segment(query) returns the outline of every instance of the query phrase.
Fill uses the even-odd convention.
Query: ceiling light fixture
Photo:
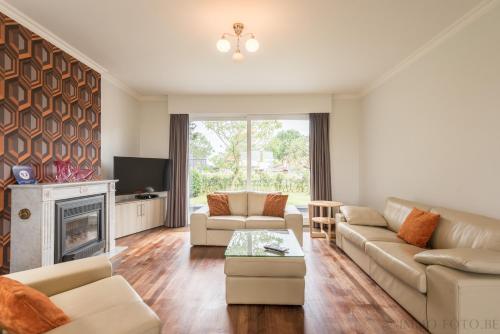
[[[255,38],[254,34],[250,33],[242,34],[244,27],[244,23],[233,23],[233,29],[235,34],[226,33],[222,34],[222,37],[217,41],[216,46],[219,51],[223,53],[229,52],[231,48],[231,44],[227,37],[236,38],[236,47],[235,51],[232,56],[232,59],[236,61],[242,61],[244,58],[244,56],[240,49],[240,40],[246,37],[250,37],[245,41],[245,47],[247,51],[252,53],[257,51],[259,48],[259,43]]]

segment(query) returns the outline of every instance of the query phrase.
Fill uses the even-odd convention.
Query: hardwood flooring
[[[184,229],[157,228],[117,240],[118,246],[128,246],[127,250],[112,259],[115,273],[124,276],[152,309],[157,313],[163,323],[163,333],[315,333],[426,333],[425,329],[389,296],[340,250],[334,244],[328,245],[325,239],[310,239],[308,233],[304,233],[304,249],[307,264],[305,303],[304,307],[288,306],[227,306],[225,302],[224,247],[191,247],[189,243],[189,233]]]

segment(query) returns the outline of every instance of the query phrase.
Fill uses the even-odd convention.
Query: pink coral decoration
[[[92,169],[81,168],[73,166],[70,161],[55,160],[54,164],[56,168],[56,182],[60,183],[88,181],[94,172]]]

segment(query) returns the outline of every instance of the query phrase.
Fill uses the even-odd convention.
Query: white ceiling
[[[10,4],[107,69],[111,74],[142,95],[161,95],[171,93],[221,94],[331,93],[345,94],[358,92],[396,65],[480,3],[480,0],[232,0],[5,0]],[[223,32],[229,32],[234,21],[244,22],[248,32],[254,32],[262,47],[256,54],[249,54],[242,63],[234,63],[229,54],[220,54],[214,44]]]

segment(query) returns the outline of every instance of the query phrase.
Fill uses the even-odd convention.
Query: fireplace
[[[86,197],[81,197],[65,200],[60,200],[55,202],[55,206],[56,216],[55,215],[54,263],[64,262],[91,256],[104,252],[105,246],[105,195],[103,194]]]

